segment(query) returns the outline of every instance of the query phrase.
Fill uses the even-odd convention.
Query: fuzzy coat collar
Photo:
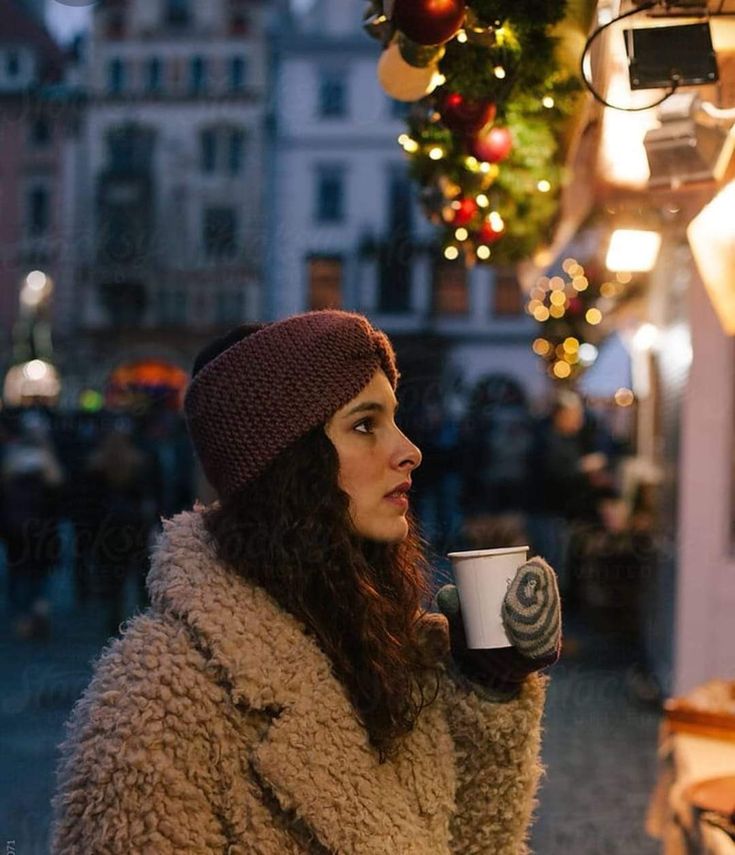
[[[448,828],[456,784],[452,740],[439,702],[424,710],[395,762],[380,764],[341,684],[332,674],[329,660],[295,618],[283,611],[264,590],[240,578],[217,561],[198,508],[165,521],[154,553],[148,582],[153,608],[172,613],[192,630],[236,705],[271,712],[275,717],[264,739],[253,747],[249,761],[256,774],[268,785],[285,811],[292,811],[311,828],[325,847],[336,852],[351,853],[399,852],[403,855],[437,855],[448,851]]]

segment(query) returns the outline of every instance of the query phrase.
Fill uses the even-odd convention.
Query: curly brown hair
[[[215,503],[204,512],[204,525],[212,537],[217,557],[247,579],[263,587],[288,612],[304,623],[331,661],[334,673],[344,686],[382,761],[392,754],[401,737],[411,731],[422,709],[434,701],[438,690],[439,651],[419,642],[418,623],[431,597],[430,576],[422,542],[410,517],[408,537],[399,543],[383,543],[362,539],[351,526],[348,495],[338,487],[339,457],[321,425],[287,448],[261,476],[221,504]]]

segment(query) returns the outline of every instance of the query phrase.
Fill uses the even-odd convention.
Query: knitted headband
[[[377,370],[381,367],[395,390],[398,377],[393,348],[385,335],[372,327],[363,315],[336,310],[323,310],[303,314],[257,328],[255,332],[228,347],[204,365],[191,381],[184,400],[186,422],[196,452],[207,478],[222,498],[229,496],[259,475],[283,450],[314,427],[325,422],[368,384]]]

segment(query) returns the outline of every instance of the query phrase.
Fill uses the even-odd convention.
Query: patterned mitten
[[[507,591],[502,608],[502,618],[506,633],[513,646],[504,648],[472,650],[468,648],[461,614],[458,592],[454,585],[446,585],[437,593],[437,607],[448,619],[452,656],[458,669],[466,678],[479,685],[494,699],[502,700],[517,696],[522,682],[529,674],[550,666],[558,660],[561,646],[561,607],[555,572],[543,559],[535,557],[519,568]]]

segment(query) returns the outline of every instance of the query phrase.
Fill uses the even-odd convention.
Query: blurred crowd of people
[[[451,550],[529,545],[532,554],[542,554],[557,571],[567,615],[583,611],[599,629],[618,635],[621,641],[640,651],[642,621],[641,602],[654,571],[655,483],[635,470],[631,437],[613,431],[606,413],[594,410],[571,390],[560,390],[543,413],[535,410],[521,386],[512,377],[492,376],[479,381],[470,393],[464,411],[456,412],[439,393],[428,397],[423,407],[413,416],[425,461],[415,474],[416,506],[426,536],[439,556]]]
[[[479,381],[461,404],[436,388],[426,390],[404,418],[403,428],[423,450],[423,464],[414,474],[414,508],[440,568],[442,556],[452,549],[488,548],[527,544],[556,568],[567,614],[579,608],[593,614],[596,624],[624,634],[635,645],[640,627],[640,604],[643,587],[653,568],[653,485],[625,478],[625,463],[631,459],[630,448],[573,391],[559,391],[547,413],[535,413],[522,387],[512,377],[492,376]],[[21,637],[46,638],[51,631],[47,579],[59,562],[66,530],[77,603],[96,601],[104,604],[108,633],[115,633],[126,614],[126,586],[134,588],[139,606],[146,603],[145,579],[149,547],[162,519],[192,505],[195,494],[195,466],[182,416],[164,407],[139,418],[108,412],[63,414],[37,409],[0,412],[0,541],[5,547],[7,603],[15,633]]]
[[[146,604],[145,578],[149,543],[162,519],[191,504],[193,497],[193,464],[182,418],[165,409],[140,418],[106,412],[63,414],[36,408],[15,411],[6,410],[0,414],[0,543],[4,544],[8,611],[15,636],[22,638],[48,638],[51,626],[48,580],[64,553],[64,532],[70,542],[66,553],[73,564],[74,596],[79,605],[95,599],[105,609],[107,631],[113,635],[126,615],[126,586],[131,580],[140,606]]]

